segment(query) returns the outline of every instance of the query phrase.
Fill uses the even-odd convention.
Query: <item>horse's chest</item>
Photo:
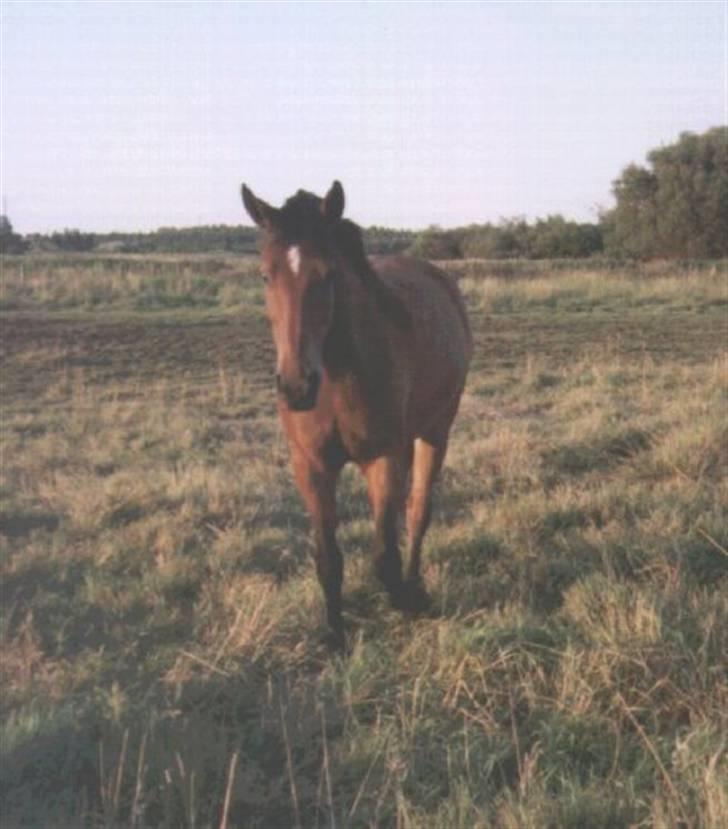
[[[398,442],[399,436],[398,424],[390,411],[389,400],[365,399],[357,388],[344,388],[334,397],[333,416],[333,425],[338,438],[349,458],[355,461],[368,461],[386,452],[390,447]]]

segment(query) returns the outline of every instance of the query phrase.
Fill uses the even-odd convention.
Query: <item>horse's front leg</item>
[[[301,451],[293,450],[292,455],[293,469],[297,484],[311,518],[315,539],[315,560],[318,579],[325,595],[327,619],[335,647],[342,648],[345,640],[342,613],[342,600],[343,560],[335,536],[337,517],[335,496],[337,479],[340,469],[331,470],[314,464]]]
[[[399,547],[399,518],[402,507],[407,468],[407,453],[381,456],[362,467],[366,478],[369,498],[373,512],[375,527],[374,572],[387,590],[395,607],[401,607],[403,602],[402,564]]]

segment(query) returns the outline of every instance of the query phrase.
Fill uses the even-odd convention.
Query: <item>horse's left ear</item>
[[[321,203],[321,211],[325,218],[330,222],[336,222],[342,217],[345,204],[344,190],[340,182],[336,179]]]
[[[253,192],[243,183],[241,187],[241,194],[244,205],[249,215],[258,226],[265,229],[270,229],[274,224],[279,210],[272,207],[261,199],[257,198]]]

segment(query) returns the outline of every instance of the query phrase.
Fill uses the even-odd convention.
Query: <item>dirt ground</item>
[[[0,355],[5,402],[41,393],[63,373],[83,372],[85,382],[99,383],[158,380],[163,378],[205,381],[220,371],[241,370],[255,386],[270,384],[274,361],[274,351],[266,319],[259,313],[245,315],[177,317],[168,315],[117,316],[110,314],[65,316],[56,314],[5,315],[0,322]],[[643,316],[620,319],[612,315],[572,315],[568,327],[558,315],[527,316],[471,314],[476,344],[473,368],[513,368],[528,355],[543,356],[554,367],[590,352],[608,352],[625,360],[646,359],[697,363],[720,353],[728,341],[728,315],[702,316],[676,312],[669,316]]]

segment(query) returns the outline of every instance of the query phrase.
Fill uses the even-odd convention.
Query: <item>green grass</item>
[[[515,828],[723,827],[728,819],[728,483],[728,327],[725,276],[717,272],[633,280],[618,272],[564,273],[514,281],[471,270],[461,278],[474,326],[476,351],[426,545],[423,571],[438,613],[431,619],[409,620],[391,610],[370,574],[371,525],[361,480],[349,470],[340,484],[341,540],[346,559],[345,610],[352,652],[333,658],[322,645],[322,600],[312,565],[307,519],[290,478],[270,380],[272,350],[252,265],[231,260],[143,260],[101,262],[59,258],[4,267],[2,302],[3,393],[0,510],[1,611],[0,616],[0,792],[3,827],[310,827]]]

